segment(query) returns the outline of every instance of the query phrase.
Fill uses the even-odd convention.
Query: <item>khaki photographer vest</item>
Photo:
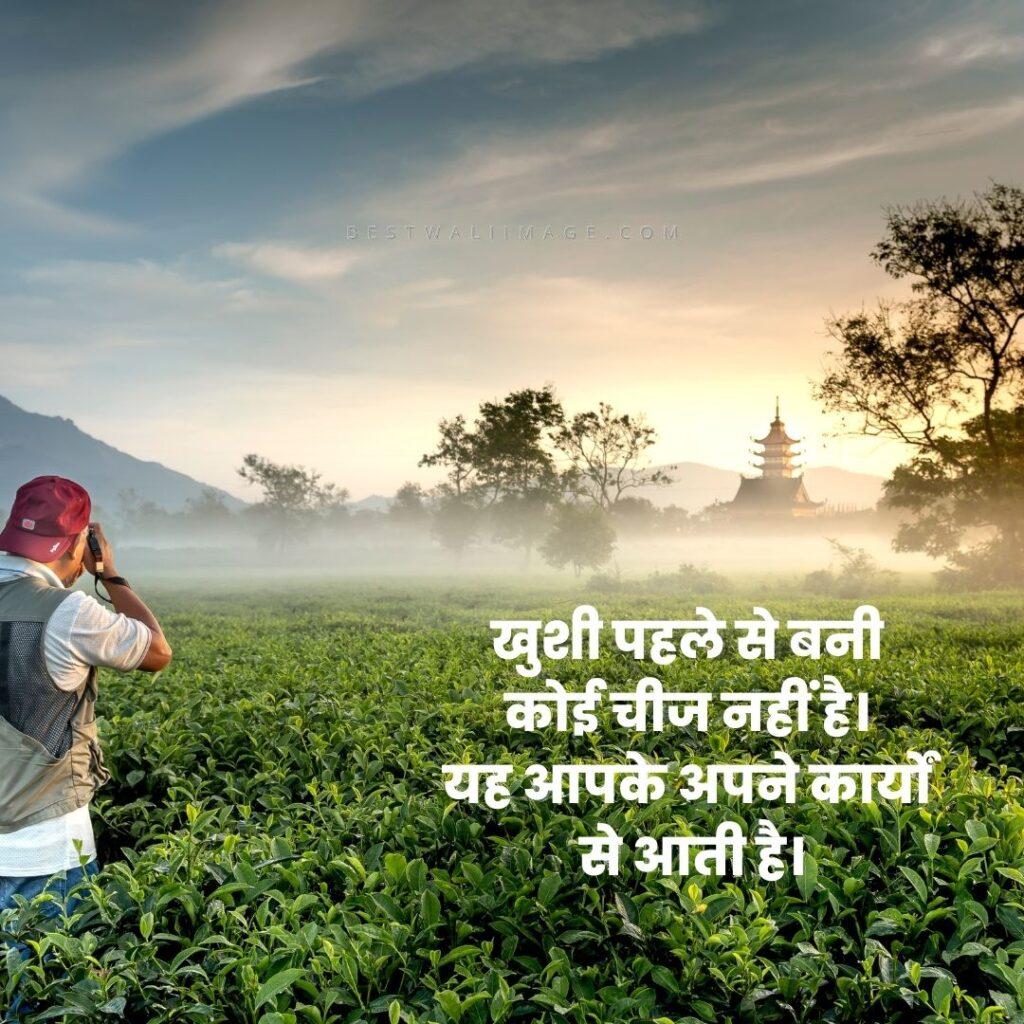
[[[74,691],[62,691],[54,682],[47,667],[43,648],[47,621],[70,592],[53,586],[33,576],[0,584],[0,834],[64,815],[88,803],[97,789],[111,777],[104,766],[95,723],[96,669],[92,667],[83,683]]]

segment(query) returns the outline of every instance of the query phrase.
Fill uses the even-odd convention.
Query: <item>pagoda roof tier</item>
[[[766,469],[787,468],[796,468],[804,464],[802,462],[789,459],[784,460],[762,459],[758,461],[755,459],[751,459],[750,464],[752,467],[763,470]]]
[[[775,416],[771,423],[769,433],[761,439],[751,438],[755,443],[767,446],[786,446],[799,443],[800,439],[791,438],[786,432],[784,424],[781,419],[779,399],[776,395]]]
[[[768,512],[783,512],[808,511],[819,508],[823,503],[812,500],[807,493],[802,476],[793,477],[759,478],[742,477],[739,488],[731,506],[735,511]]]
[[[764,437],[759,439],[755,438],[752,439],[755,443],[766,446],[786,446],[798,444],[801,439],[792,438],[786,433],[784,425],[780,419],[777,418],[772,421],[769,433]]]

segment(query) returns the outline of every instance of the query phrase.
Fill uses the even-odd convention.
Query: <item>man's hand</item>
[[[111,547],[103,532],[101,525],[97,522],[92,522],[89,527],[99,542],[102,554],[101,559],[103,566],[103,576],[114,576],[118,575],[114,565],[114,555]],[[87,543],[84,555],[84,565],[88,572],[95,576],[97,572],[96,561]]]
[[[116,612],[143,623],[150,629],[152,636],[148,651],[137,668],[144,671],[156,672],[166,668],[172,657],[172,651],[156,618],[140,597],[127,586],[108,583],[106,589]],[[92,522],[90,526],[100,546],[103,569],[103,577],[108,579],[119,575],[115,567],[113,551],[98,522]],[[83,561],[86,569],[95,576],[97,561],[87,544]]]

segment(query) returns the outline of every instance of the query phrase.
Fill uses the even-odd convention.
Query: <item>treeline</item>
[[[675,506],[659,508],[635,491],[671,483],[669,475],[650,465],[649,453],[658,436],[642,415],[618,412],[604,402],[591,411],[567,413],[551,386],[513,391],[500,399],[482,402],[472,423],[460,414],[440,421],[435,446],[422,456],[419,466],[440,471],[443,479],[432,489],[407,481],[382,509],[353,508],[348,491],[306,467],[278,463],[254,453],[245,456],[237,472],[258,494],[256,502],[234,512],[219,493],[209,488],[178,512],[169,512],[129,491],[122,492],[114,519],[132,537],[176,541],[199,537],[215,539],[244,530],[266,547],[283,550],[339,533],[373,539],[396,534],[415,534],[442,547],[458,563],[474,545],[497,543],[517,550],[525,563],[538,554],[551,566],[572,568],[576,573],[608,563],[619,534],[677,535],[691,531],[709,518]]]
[[[619,537],[667,538],[728,527],[727,505],[719,501],[693,513],[675,505],[660,507],[636,491],[671,484],[669,473],[651,465],[650,453],[658,437],[643,415],[619,412],[603,401],[593,410],[567,413],[550,384],[542,388],[512,391],[503,398],[482,402],[471,422],[461,415],[440,420],[433,448],[421,456],[419,466],[442,474],[433,489],[408,481],[378,508],[353,506],[348,490],[303,466],[279,463],[255,453],[246,454],[236,472],[256,493],[256,501],[233,511],[220,492],[207,488],[178,512],[168,511],[130,491],[122,492],[112,519],[130,539],[157,546],[234,541],[244,534],[265,550],[296,551],[313,542],[352,541],[376,547],[410,539],[443,549],[457,566],[470,557],[472,548],[496,544],[516,550],[525,566],[538,557],[551,566],[574,571],[599,570],[611,560]]]
[[[234,513],[216,491],[208,490],[178,513],[169,513],[129,492],[123,493],[117,519],[130,534],[208,535],[244,529],[254,534],[262,545],[281,550],[340,531],[363,537],[390,533],[417,534],[443,547],[458,563],[475,544],[498,543],[518,550],[526,563],[537,553],[553,567],[571,567],[576,573],[608,563],[619,532],[678,534],[692,530],[701,519],[676,506],[660,509],[634,491],[672,482],[666,473],[650,466],[649,453],[658,437],[642,416],[619,412],[603,402],[594,410],[568,414],[551,386],[513,391],[499,400],[482,402],[472,424],[461,415],[440,420],[435,446],[421,457],[419,466],[441,471],[442,479],[432,490],[407,481],[383,509],[353,509],[348,491],[303,466],[281,464],[254,453],[245,456],[237,473],[259,493],[256,503]]]

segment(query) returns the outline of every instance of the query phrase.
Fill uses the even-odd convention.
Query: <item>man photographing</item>
[[[30,898],[48,888],[63,900],[71,886],[98,868],[88,802],[108,778],[97,734],[95,715],[97,669],[160,671],[170,663],[172,652],[154,615],[116,570],[114,554],[98,523],[90,523],[91,500],[83,486],[65,478],[44,475],[20,486],[0,541],[0,911],[12,905],[15,894]],[[94,575],[109,595],[112,611],[87,592],[69,590],[85,570]],[[90,529],[101,558],[89,550]]]

